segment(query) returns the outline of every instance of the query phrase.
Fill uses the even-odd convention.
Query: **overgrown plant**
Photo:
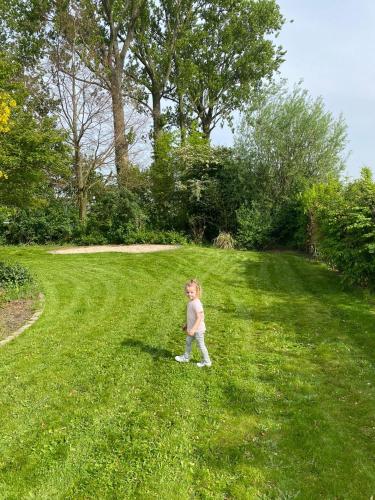
[[[339,271],[346,283],[375,288],[375,186],[370,168],[363,168],[360,179],[348,183],[344,183],[334,180],[326,184],[318,184],[307,191],[303,197],[306,211],[315,227],[314,240],[311,244],[317,252],[319,256],[333,268]]]
[[[246,249],[260,249],[265,247],[269,243],[272,230],[272,219],[269,207],[255,203],[253,203],[250,207],[242,206],[237,210],[237,217],[238,229],[236,239],[240,247]]]
[[[235,245],[235,240],[231,234],[226,232],[220,232],[218,236],[213,240],[213,245],[218,248],[225,249],[233,249]]]
[[[22,286],[29,284],[33,281],[32,277],[30,273],[25,267],[20,264],[13,264],[0,261],[0,288],[6,289],[13,288],[19,289]]]

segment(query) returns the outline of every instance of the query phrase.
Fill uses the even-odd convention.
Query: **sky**
[[[286,78],[291,89],[298,81],[303,80],[302,86],[307,89],[312,97],[322,96],[326,110],[331,112],[336,119],[342,114],[347,125],[348,141],[347,151],[349,155],[346,161],[347,168],[343,175],[358,179],[362,166],[369,166],[375,175],[375,143],[374,139],[375,119],[375,0],[278,0],[280,9],[286,21],[276,42],[286,50],[285,61],[280,68],[281,77]],[[224,127],[213,132],[212,139],[215,144],[231,145],[234,139],[229,129]]]

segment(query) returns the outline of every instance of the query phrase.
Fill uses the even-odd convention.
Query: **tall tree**
[[[56,11],[55,28],[68,39],[72,36],[71,29],[73,18],[78,26],[79,40],[77,51],[80,58],[91,72],[96,83],[110,93],[112,106],[115,155],[115,159],[118,183],[127,187],[129,180],[130,167],[129,162],[129,142],[126,131],[123,91],[124,83],[124,67],[127,54],[134,37],[135,24],[140,16],[146,0],[128,0],[124,2],[119,0],[72,0]]]
[[[143,105],[151,110],[153,121],[153,134],[154,144],[156,144],[164,125],[161,108],[163,99],[167,97],[170,92],[170,79],[178,44],[190,26],[193,20],[197,2],[193,0],[150,0],[147,5],[143,22],[137,24],[135,42],[132,48],[133,56],[133,63],[129,71],[136,83],[146,88],[146,94],[143,99]],[[148,105],[148,97],[151,97],[151,106]]]
[[[113,145],[113,135],[110,120],[110,101],[108,92],[95,85],[90,84],[88,72],[77,54],[73,25],[71,29],[73,33],[68,41],[57,37],[50,46],[50,68],[53,78],[53,89],[59,101],[60,123],[67,132],[69,142],[72,148],[72,156],[73,184],[79,210],[79,215],[81,222],[86,219],[89,190],[98,179],[95,172],[107,166],[108,161],[112,161]]]
[[[337,177],[344,167],[344,152],[346,144],[346,126],[342,117],[335,119],[331,113],[327,111],[321,98],[313,99],[301,86],[297,86],[290,92],[282,85],[262,95],[257,102],[253,101],[245,114],[235,140],[235,149],[240,161],[239,169],[244,180],[243,185],[246,189],[248,197],[254,199],[267,199],[273,204],[281,204],[303,190],[313,182],[324,181],[333,176]]]
[[[179,46],[179,51],[175,62],[173,79],[176,87],[175,100],[178,106],[181,125],[184,121],[184,116],[190,112],[197,117],[202,131],[207,139],[218,123],[229,120],[233,111],[241,108],[248,99],[253,88],[258,86],[264,78],[270,77],[282,62],[284,53],[281,47],[276,47],[270,37],[278,34],[284,21],[275,0],[215,0],[201,3],[197,19]]]

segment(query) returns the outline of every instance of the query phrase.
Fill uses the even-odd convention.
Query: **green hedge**
[[[77,210],[71,205],[57,202],[46,207],[33,209],[20,209],[15,211],[9,219],[7,224],[2,230],[3,243],[18,244],[43,244],[53,242],[67,242],[71,240],[78,228],[78,215]]]
[[[333,181],[327,184],[316,185],[305,194],[305,203],[306,209],[310,216],[310,220],[313,225],[314,241],[311,242],[319,257],[341,273],[343,280],[349,284],[355,284],[375,289],[375,184],[372,179],[372,175],[370,169],[364,168],[360,179],[347,183]]]

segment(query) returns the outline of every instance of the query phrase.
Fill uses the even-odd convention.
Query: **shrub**
[[[183,245],[187,243],[187,238],[183,234],[173,231],[163,231],[144,230],[140,231],[130,231],[124,235],[122,243],[127,244],[178,244]]]
[[[220,232],[218,236],[213,240],[213,245],[218,248],[225,249],[233,249],[235,245],[235,241],[231,234],[226,232]]]
[[[285,200],[282,206],[275,210],[273,210],[272,219],[272,225],[271,240],[274,245],[297,249],[305,251],[308,245],[307,241],[308,237],[307,231],[308,225],[308,219],[303,206],[301,199],[297,198],[298,199]]]
[[[88,217],[85,236],[101,234],[104,239],[105,237],[106,242],[115,244],[124,243],[127,234],[133,230],[141,231],[145,228],[146,216],[140,205],[139,199],[135,194],[124,188],[120,190],[110,188],[91,208]]]
[[[57,202],[43,208],[18,210],[11,218],[10,222],[5,231],[5,237],[7,242],[12,244],[29,243],[42,244],[53,242],[66,242],[71,240],[78,223],[78,214],[76,209],[72,206],[64,203]]]
[[[266,208],[264,208],[257,204],[253,203],[251,207],[242,206],[236,211],[238,227],[236,239],[240,247],[247,249],[260,249],[265,247],[269,243],[272,230],[272,222],[270,211]]]
[[[24,285],[28,284],[32,282],[32,276],[26,268],[19,264],[10,264],[0,261],[0,288],[9,288],[13,287],[15,288],[19,288]]]
[[[93,233],[86,234],[82,234],[74,238],[73,242],[79,245],[87,246],[94,245],[104,245],[108,244],[108,240],[101,233],[97,232],[93,232]]]
[[[364,286],[375,289],[375,184],[369,169],[363,169],[361,178],[345,185],[336,180],[326,184],[318,184],[305,193],[304,198],[306,211],[309,215],[311,224],[315,225],[314,240],[309,243],[317,250],[318,256],[333,268],[340,272],[343,279],[347,284]]]

